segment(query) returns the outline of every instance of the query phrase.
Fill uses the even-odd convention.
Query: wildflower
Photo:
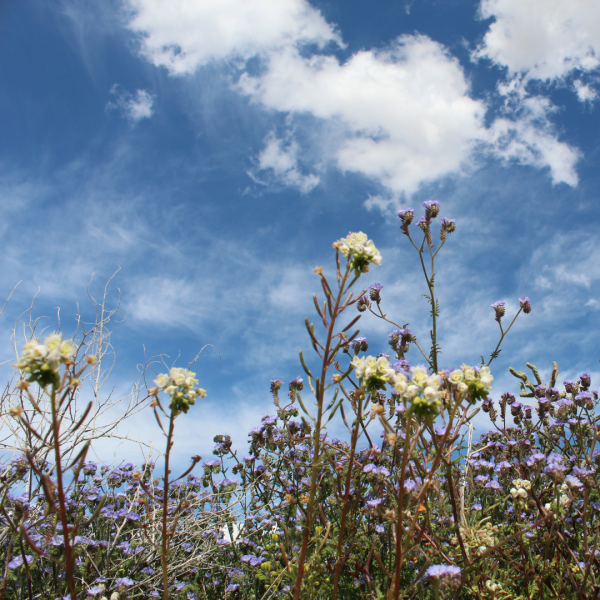
[[[435,200],[429,200],[422,203],[425,210],[425,217],[428,221],[438,216],[440,208],[439,202]]]
[[[357,301],[357,310],[360,312],[365,312],[371,305],[369,298],[365,295],[366,296],[361,296]]]
[[[424,578],[432,581],[438,585],[444,591],[448,588],[457,589],[460,584],[461,576],[461,571],[460,567],[452,565],[433,565],[428,568],[425,573]]]
[[[590,387],[591,383],[591,376],[586,373],[582,373],[579,378],[580,383],[582,388],[586,390]]]
[[[562,483],[565,479],[565,473],[568,468],[558,461],[550,461],[550,457],[548,457],[549,462],[548,463],[544,470],[545,474],[556,483]]]
[[[12,559],[8,564],[8,569],[16,569],[22,567],[24,563],[23,557],[20,555]],[[33,555],[26,555],[25,558],[28,566],[33,562]]]
[[[350,232],[347,237],[339,240],[339,249],[343,256],[349,258],[351,255],[350,268],[354,270],[356,276],[367,271],[370,263],[381,266],[382,257],[372,241],[367,238],[367,235],[362,232],[354,233]]]
[[[276,378],[270,381],[270,391],[273,395],[274,394],[281,388],[283,384],[283,380],[280,378]]]
[[[495,309],[495,320],[500,323],[501,319],[505,314],[505,302],[500,300],[495,302],[490,306]]]
[[[186,369],[174,367],[170,369],[169,374],[159,374],[154,382],[160,390],[166,392],[171,398],[171,408],[177,413],[181,412],[187,413],[191,405],[195,403],[196,397],[205,397],[206,393],[204,389],[197,389],[194,387],[198,382],[194,373]]]
[[[288,388],[290,393],[292,393],[296,391],[302,391],[304,387],[303,381],[302,377],[296,377],[289,382]]]
[[[566,475],[564,485],[571,489],[577,489],[583,487],[583,485],[581,481],[575,476],[571,475]]]
[[[455,220],[453,219],[444,217],[441,221],[440,232],[440,239],[443,243],[446,240],[447,234],[454,232],[456,228]]]
[[[401,209],[397,214],[402,223],[401,225],[401,229],[404,234],[408,236],[409,234],[408,228],[412,222],[414,218],[414,208]]]
[[[398,211],[398,216],[401,220],[403,224],[409,226],[414,218],[414,208],[410,208],[404,209]]]
[[[397,373],[390,367],[389,360],[383,356],[376,358],[369,356],[365,358],[360,358],[356,355],[351,362],[351,366],[355,369],[356,377],[362,381],[363,388],[368,392],[373,392],[379,389],[384,389],[386,384],[394,381]]]
[[[593,409],[594,405],[594,394],[588,391],[583,391],[576,395],[574,399],[576,406],[584,407],[589,410]]]
[[[378,303],[381,301],[380,292],[383,287],[380,283],[374,283],[376,284],[372,284],[369,288],[369,295],[371,300]]]
[[[315,267],[314,270],[315,274],[320,275],[322,275],[323,271],[323,267],[321,266],[317,266],[319,267]]]
[[[21,354],[14,366],[28,375],[28,382],[37,382],[43,387],[50,384],[57,384],[59,380],[59,374],[60,365],[70,363],[75,353],[76,349],[72,340],[63,340],[61,333],[48,335],[42,345],[38,339],[34,338],[25,343]]]
[[[594,487],[595,483],[595,472],[591,469],[584,468],[574,467],[573,471],[573,475],[581,481],[585,487],[590,488]]]
[[[518,298],[519,303],[521,308],[525,314],[531,313],[531,309],[530,298],[526,296],[523,296]]]

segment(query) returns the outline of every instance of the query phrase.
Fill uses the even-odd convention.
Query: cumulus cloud
[[[446,53],[441,45],[423,36],[406,36],[398,39],[389,51],[361,51],[342,64],[333,56],[316,56],[305,58],[294,48],[285,48],[270,55],[268,70],[255,78],[244,73],[238,84],[240,90],[269,108],[291,113],[309,113],[321,119],[336,120],[343,131],[337,147],[326,146],[334,154],[331,158],[339,169],[357,172],[380,181],[392,191],[413,193],[421,183],[459,170],[462,163],[469,158],[474,143],[485,135],[483,120],[486,106],[468,96],[468,84],[458,62]]]
[[[444,46],[423,35],[401,36],[386,49],[364,49],[343,62],[325,50],[312,54],[306,43],[344,45],[338,33],[307,0],[222,0],[218,2],[179,1],[175,7],[158,0],[128,0],[132,15],[128,26],[140,35],[142,53],[152,64],[165,66],[173,75],[190,74],[214,60],[243,73],[232,86],[266,108],[294,117],[311,116],[312,163],[354,172],[381,184],[393,198],[416,192],[422,184],[469,170],[481,153],[540,168],[549,168],[553,182],[577,183],[576,166],[578,152],[560,141],[548,117],[549,106],[540,112],[533,101],[524,102],[523,86],[507,93],[507,109],[491,127],[485,124],[486,102],[473,98],[463,68]],[[257,159],[258,168],[248,174],[261,184],[272,179],[307,192],[320,182],[316,174],[303,175],[298,159],[300,150],[293,139],[279,139],[270,132]],[[492,44],[495,37],[488,33],[479,55],[505,60]],[[488,15],[504,7],[503,2],[483,2],[482,15]],[[259,55],[260,68],[248,72],[245,60]],[[329,135],[318,135],[326,122]]]
[[[327,23],[320,13],[305,0],[220,0],[216,2],[199,2],[195,0],[179,0],[176,4],[157,0],[129,0],[128,5],[133,14],[128,27],[141,35],[143,55],[155,65],[165,67],[173,74],[191,74],[200,66],[214,60],[230,58],[246,58],[291,44],[312,42],[322,46],[330,42],[341,43],[341,39],[331,25]]]
[[[590,71],[598,69],[600,64],[600,4],[595,0],[532,0],[482,0],[480,7],[481,17],[494,19],[477,54],[507,68],[512,73],[526,73],[529,78],[547,80],[563,78],[575,69]]]
[[[109,102],[106,107],[107,110],[119,110],[133,125],[143,119],[152,117],[153,111],[153,107],[154,97],[145,90],[139,89],[133,94],[124,90],[120,90],[116,83],[112,88],[110,93],[115,97],[114,101]]]

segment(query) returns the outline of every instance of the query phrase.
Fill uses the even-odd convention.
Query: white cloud
[[[153,105],[154,97],[145,90],[136,90],[135,94],[125,91],[121,91],[115,83],[111,90],[111,94],[115,96],[115,100],[107,104],[106,109],[111,110],[115,109],[121,111],[130,122],[134,124],[145,118],[150,118],[153,113]]]
[[[600,3],[596,0],[482,0],[480,10],[482,18],[495,18],[485,36],[477,56],[488,58],[498,64],[507,67],[511,74],[526,73],[529,78],[548,80],[563,78],[576,69],[587,71],[597,69],[600,65]]]
[[[357,172],[378,180],[393,191],[414,192],[421,183],[460,170],[461,164],[469,158],[474,144],[486,135],[482,121],[486,106],[468,96],[468,84],[457,61],[448,55],[441,45],[425,37],[406,36],[398,39],[390,51],[361,51],[342,64],[333,56],[318,56],[303,58],[294,48],[286,48],[271,54],[267,71],[258,77],[243,75],[238,85],[242,91],[269,108],[292,113],[309,113],[321,119],[337,121],[341,130],[337,146],[331,148],[331,139],[326,140],[327,149],[333,153],[332,159],[340,169]]]
[[[267,109],[290,115],[289,119],[309,115],[313,119],[309,126],[312,164],[358,173],[382,184],[393,197],[416,192],[422,184],[469,170],[479,153],[490,153],[504,160],[550,169],[553,182],[578,183],[575,169],[578,153],[560,141],[547,116],[551,106],[542,107],[538,100],[519,98],[517,109],[511,108],[491,128],[485,125],[486,102],[471,97],[469,83],[458,60],[440,44],[423,35],[401,36],[386,49],[359,51],[342,64],[333,54],[307,54],[306,42],[342,44],[339,34],[306,0],[221,0],[217,2],[128,0],[132,14],[128,27],[141,36],[141,52],[152,64],[166,66],[171,74],[190,74],[211,61],[221,60],[244,72],[246,59],[260,55],[260,69],[252,73],[245,71],[233,87]],[[258,158],[258,169],[248,174],[261,184],[261,172],[305,192],[319,183],[318,177],[299,168],[300,149],[292,139],[280,140],[270,133]],[[504,6],[500,1],[484,3],[483,14]],[[480,52],[482,56],[493,47],[484,45]],[[515,103],[515,95],[521,88],[515,87],[510,101]],[[497,51],[496,60],[503,60]]]
[[[322,46],[329,42],[342,43],[333,27],[305,0],[219,0],[215,2],[191,0],[180,0],[168,2],[161,0],[128,0],[128,5],[133,14],[128,27],[142,35],[142,54],[156,66],[164,66],[173,74],[189,74],[210,61],[226,58],[247,58],[264,51],[299,42],[314,42]]]
[[[573,83],[578,99],[582,102],[594,102],[598,97],[597,91],[587,84],[585,84],[580,80],[575,80]]]
[[[313,174],[303,175],[299,170],[297,155],[298,147],[294,139],[290,140],[280,139],[272,132],[265,140],[266,144],[264,148],[258,156],[258,171],[270,171],[275,177],[277,181],[285,185],[298,187],[302,193],[307,193],[319,184],[320,178]],[[250,173],[253,179],[259,183],[266,183],[259,179],[257,173]]]

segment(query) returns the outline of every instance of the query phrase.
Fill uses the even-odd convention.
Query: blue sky
[[[240,441],[270,407],[268,388],[271,377],[290,379],[301,374],[296,352],[310,349],[303,324],[318,286],[313,267],[332,268],[331,242],[351,231],[365,230],[383,254],[383,266],[365,276],[365,283],[382,282],[385,309],[425,341],[429,333],[423,283],[415,256],[400,232],[396,211],[434,197],[458,226],[439,258],[442,362],[446,367],[475,362],[494,348],[498,334],[490,303],[503,298],[511,315],[521,294],[531,296],[533,311],[518,320],[494,366],[495,394],[518,390],[506,367],[532,361],[547,373],[556,359],[563,379],[586,370],[599,379],[600,252],[597,248],[599,177],[600,7],[595,0],[414,0],[410,2],[335,0],[109,0],[23,0],[0,8],[0,181],[2,296],[21,281],[0,322],[6,360],[10,358],[9,335],[15,321],[36,294],[34,316],[49,315],[48,328],[56,328],[56,306],[65,332],[73,328],[77,305],[88,315],[87,285],[96,296],[119,266],[108,296],[113,303],[121,290],[121,316],[111,329],[117,362],[104,389],[125,393],[146,357],[163,353],[182,367],[206,344],[210,344],[195,366],[209,397],[182,421],[178,456],[208,452],[213,434],[228,431]],[[360,322],[374,352],[385,351],[387,327],[367,316]],[[145,413],[127,425],[131,432],[161,444],[151,419]]]

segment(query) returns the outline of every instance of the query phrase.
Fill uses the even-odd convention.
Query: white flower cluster
[[[476,368],[463,364],[460,369],[453,370],[447,377],[453,387],[455,387],[460,394],[464,394],[468,391],[470,385],[478,384],[487,390],[492,390],[491,384],[494,379],[488,366],[483,366]]]
[[[76,353],[76,347],[72,340],[64,340],[61,333],[54,333],[45,338],[43,345],[38,339],[32,339],[25,343],[23,350],[15,366],[23,372],[30,375],[30,381],[39,381],[44,385],[56,380],[61,365],[70,361]]]
[[[160,391],[164,391],[171,397],[173,409],[179,412],[187,413],[190,406],[194,404],[197,397],[201,398],[206,397],[206,390],[195,387],[198,382],[194,373],[186,369],[174,367],[170,369],[169,374],[159,374],[154,382],[158,387]]]
[[[411,367],[410,373],[396,372],[390,365],[388,357],[382,356],[377,358],[370,356],[362,358],[355,356],[350,364],[354,368],[356,376],[361,382],[364,389],[369,393],[379,389],[384,389],[386,384],[393,386],[395,392],[402,398],[408,401],[417,413],[434,413],[441,404],[439,396],[439,388],[441,384],[441,377],[436,374],[430,375],[424,367],[419,366]]]
[[[567,483],[563,483],[560,488],[559,504],[561,508],[565,507],[571,502],[571,498],[568,494],[569,490],[572,489]],[[545,504],[545,509],[549,512],[556,510],[556,503],[555,501]]]
[[[531,488],[531,481],[527,480],[516,479],[512,482],[514,486],[510,489],[510,493],[513,498],[519,498],[524,499],[528,497],[528,493]]]
[[[372,241],[368,239],[367,235],[362,232],[350,232],[346,238],[342,238],[338,241],[334,243],[334,247],[339,249],[344,257],[353,256],[353,267],[363,272],[368,271],[368,264],[371,263],[381,266],[382,257]]]

